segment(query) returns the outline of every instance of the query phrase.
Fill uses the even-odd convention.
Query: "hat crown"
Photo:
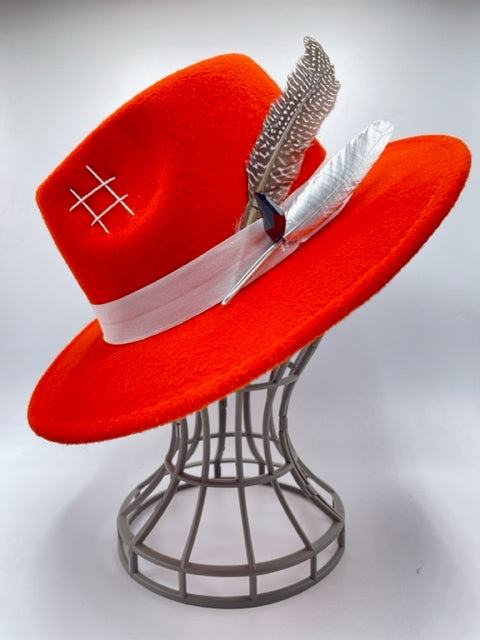
[[[90,301],[95,304],[102,304],[126,295],[164,276],[192,260],[233,233],[247,201],[247,179],[245,165],[271,103],[279,95],[280,89],[252,59],[239,54],[226,54],[190,66],[163,79],[136,96],[107,119],[81,143],[39,188],[37,199],[48,226],[60,250]],[[309,151],[300,180],[306,178],[323,159],[325,153],[318,144]]]

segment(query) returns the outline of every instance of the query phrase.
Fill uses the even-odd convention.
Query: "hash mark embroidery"
[[[116,178],[112,177],[104,181],[90,166],[86,165],[86,169],[92,174],[99,183],[90,191],[85,196],[80,196],[74,189],[70,188],[71,193],[78,199],[70,208],[70,212],[81,205],[91,214],[92,218],[91,226],[97,223],[101,226],[106,233],[110,233],[103,220],[104,216],[117,205],[121,205],[131,216],[136,215],[125,202],[128,194],[120,196],[109,186]],[[112,203],[99,213],[96,213],[87,202],[90,197],[103,188],[110,193],[114,199]]]

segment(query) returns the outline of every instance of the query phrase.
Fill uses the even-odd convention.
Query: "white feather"
[[[303,186],[298,189],[282,203],[287,220],[284,237],[286,241],[272,244],[260,253],[253,263],[236,282],[225,297],[221,304],[227,304],[236,294],[243,287],[259,274],[264,265],[275,259],[275,255],[280,251],[287,255],[295,250],[298,245],[306,240],[332,220],[343,208],[384,150],[393,132],[393,123],[382,120],[368,126],[327,162],[319,168]]]
[[[381,120],[367,127],[334,156],[317,170],[306,183],[287,198],[282,204],[287,218],[285,238],[291,241],[303,241],[326,224],[341,211],[383,151],[393,133],[393,124],[387,121]]]

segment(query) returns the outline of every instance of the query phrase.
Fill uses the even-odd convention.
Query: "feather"
[[[320,45],[311,37],[304,38],[305,52],[288,78],[285,91],[271,106],[259,137],[250,156],[247,167],[249,201],[242,220],[241,227],[250,224],[257,216],[258,212],[254,192],[266,193],[274,202],[280,203],[286,196],[299,173],[305,152],[312,143],[324,119],[333,108],[340,85],[335,78],[334,67]]]
[[[385,148],[393,133],[393,123],[382,120],[369,125],[355,137],[326,163],[316,171],[306,183],[287,198],[282,205],[286,212],[286,221],[285,238],[294,242],[303,241],[326,224],[342,210],[358,186],[370,170]]]
[[[272,244],[259,252],[258,256],[253,263],[234,284],[221,303],[228,304],[238,291],[261,273],[262,266],[280,249],[286,256],[332,220],[345,206],[359,185],[383,152],[393,132],[393,126],[390,122],[382,120],[374,123],[364,129],[334,156],[314,173],[306,183],[287,198],[282,204],[286,218],[286,225],[283,242]]]
[[[264,229],[267,235],[276,243],[284,239],[284,234],[286,226],[286,219],[283,210],[277,205],[267,196],[261,193],[255,193],[256,200],[263,220]]]

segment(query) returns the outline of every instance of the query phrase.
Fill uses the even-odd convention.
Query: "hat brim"
[[[465,183],[470,168],[470,152],[459,139],[437,135],[403,139],[390,144],[339,216],[275,268],[241,291],[229,305],[215,307],[181,325],[148,339],[117,347],[104,343],[98,322],[91,322],[59,355],[38,383],[29,405],[29,421],[35,432],[42,437],[62,443],[87,443],[129,435],[181,418],[239,389],[288,358],[301,348],[322,334],[381,289],[412,257],[433,232],[454,204]]]

